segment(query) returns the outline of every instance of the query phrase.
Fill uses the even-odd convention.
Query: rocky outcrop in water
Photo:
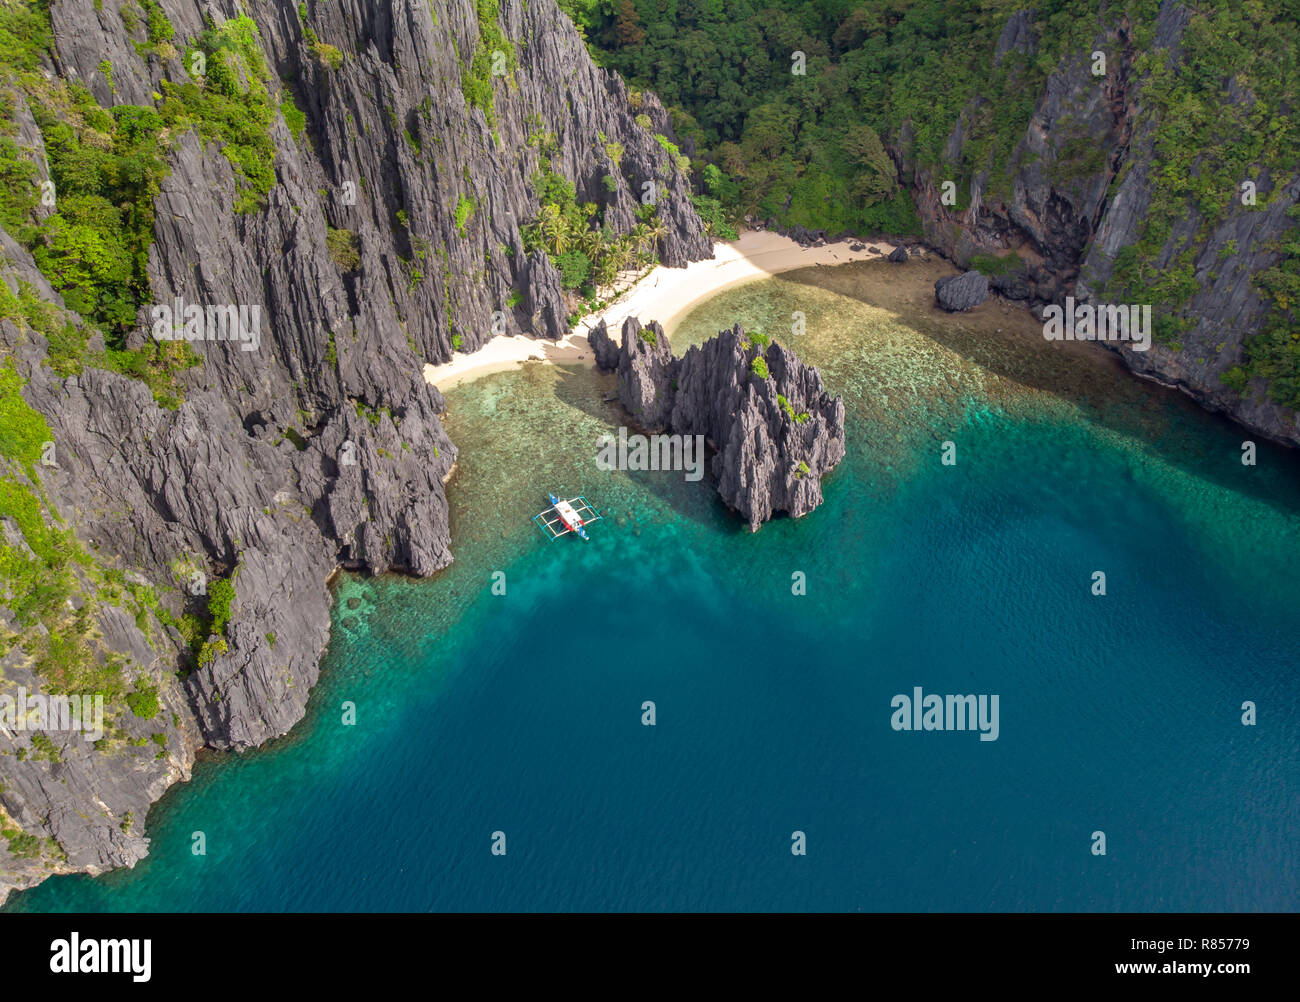
[[[519,228],[539,215],[538,197],[528,180],[539,168],[538,134],[554,138],[551,165],[617,234],[632,230],[644,182],[654,180],[660,192],[659,257],[669,266],[712,255],[711,245],[691,204],[689,183],[655,136],[674,136],[665,108],[647,92],[633,108],[623,81],[593,65],[576,31],[551,0],[501,0],[497,27],[514,48],[509,76],[491,80],[491,117],[463,91],[464,66],[480,44],[479,8],[467,0],[385,6],[350,0],[301,8],[291,0],[160,0],[176,35],[168,46],[144,46],[144,27],[88,0],[50,5],[55,43],[47,74],[82,81],[102,105],[152,104],[163,79],[182,80],[181,54],[205,26],[247,13],[256,21],[273,86],[280,80],[306,119],[297,136],[278,113],[271,128],[275,181],[261,210],[235,212],[236,176],[218,144],[186,131],[170,138],[147,270],[154,302],[257,305],[261,319],[260,348],[244,352],[237,342],[195,342],[203,363],[179,376],[184,399],[177,409],[160,407],[144,383],[88,362],[80,373],[63,378],[46,365],[43,335],[0,321],[0,345],[26,381],[22,395],[49,423],[59,458],[39,475],[51,503],[94,559],[133,587],[157,591],[157,607],[103,597],[104,588],[86,580],[99,654],[119,667],[126,690],[157,687],[158,709],[144,717],[113,699],[110,740],[98,745],[63,736],[52,754],[34,755],[31,735],[0,732],[0,829],[0,896],[56,873],[131,866],[146,853],[145,814],[169,784],[188,777],[197,747],[242,750],[287,733],[303,714],[331,628],[328,577],[336,567],[429,575],[452,560],[443,483],[457,455],[440,422],[444,398],[422,378],[422,367],[484,344],[503,315],[506,333],[555,338],[566,333],[568,309],[558,270],[541,252],[526,252]],[[230,621],[202,660],[173,623],[185,614],[204,616],[208,597],[188,590],[191,575],[231,581]],[[50,684],[36,669],[38,652],[13,644],[0,651],[1,691]],[[4,235],[2,279],[14,291],[20,278],[51,304],[62,307],[24,249]],[[18,138],[39,174],[47,160],[40,131],[18,95]],[[326,238],[346,230],[357,261],[339,261]],[[144,315],[129,347],[148,338]]]
[[[643,327],[635,317],[627,317],[622,328],[621,347],[617,366],[619,400],[640,426],[649,431],[662,431],[668,424],[673,404],[673,390],[678,364],[673,357],[668,338],[659,323],[652,321]]]
[[[606,321],[602,319],[588,332],[588,343],[592,350],[596,367],[602,371],[611,372],[617,369],[620,353],[620,347],[609,335]]]
[[[845,456],[845,410],[842,398],[826,392],[818,369],[803,364],[792,352],[774,341],[767,345],[738,325],[699,346],[690,348],[680,362],[670,423],[675,434],[703,434],[716,450],[711,466],[720,494],[726,503],[746,518],[752,531],[780,512],[799,518],[822,503],[821,480]]]
[[[845,455],[845,412],[843,400],[826,392],[819,371],[801,362],[793,352],[757,333],[747,335],[740,324],[687,351],[682,358],[674,360],[668,338],[656,322],[642,327],[634,317],[625,322],[617,367],[620,402],[646,431],[668,430],[677,435],[702,435],[714,451],[711,468],[720,496],[756,530],[780,512],[799,518],[822,503],[821,480]]]
[[[936,302],[944,310],[950,312],[962,312],[972,309],[986,300],[989,294],[989,283],[987,278],[977,271],[972,270],[958,276],[947,276],[936,281],[934,285]]]

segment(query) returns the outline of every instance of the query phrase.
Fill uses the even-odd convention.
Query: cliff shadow
[[[931,289],[928,307],[921,307],[916,289],[879,299],[865,295],[854,269],[825,268],[783,273],[784,280],[844,296],[892,313],[897,321],[980,368],[1026,388],[1049,394],[1078,408],[1094,425],[1141,443],[1142,449],[1181,471],[1267,504],[1286,516],[1300,515],[1300,452],[1262,437],[1222,414],[1207,410],[1181,391],[1138,376],[1113,351],[1091,342],[1049,342],[1042,338],[1041,327],[1023,304],[993,297],[966,314],[947,314],[934,305]],[[1265,476],[1241,476],[1241,445],[1246,439],[1257,443],[1257,468],[1267,472]]]
[[[637,487],[650,494],[679,517],[716,531],[731,532],[748,532],[748,527],[742,518],[728,507],[718,494],[716,481],[710,472],[714,450],[706,445],[702,478],[697,481],[686,481],[683,471],[631,470],[615,471],[614,475],[633,477]],[[557,366],[561,374],[555,383],[555,393],[558,400],[600,421],[612,435],[617,435],[619,427],[626,427],[628,434],[655,434],[640,426],[627,412],[616,396],[617,380],[615,374],[601,372],[593,366],[577,365]],[[600,499],[592,498],[593,503],[600,507]]]

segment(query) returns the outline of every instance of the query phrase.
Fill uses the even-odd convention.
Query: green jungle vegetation
[[[1061,69],[1085,74],[1098,39],[1121,21],[1130,26],[1139,123],[1154,123],[1153,201],[1134,244],[1121,253],[1105,293],[1119,301],[1152,302],[1158,340],[1174,347],[1195,320],[1181,311],[1199,287],[1193,264],[1206,235],[1238,201],[1241,181],[1265,176],[1254,210],[1263,210],[1275,188],[1295,178],[1300,137],[1295,111],[1300,79],[1300,2],[1245,0],[1190,5],[1178,67],[1153,45],[1160,0],[1126,0],[1104,7],[1095,0],[635,0],[560,0],[599,62],[623,74],[633,88],[653,90],[669,108],[677,134],[695,143],[695,187],[708,202],[708,223],[750,215],[839,234],[910,236],[921,232],[916,208],[890,148],[936,180],[953,180],[964,205],[973,175],[989,170],[986,200],[1009,195],[1015,151],[1050,75]],[[1253,279],[1273,308],[1261,330],[1248,341],[1246,360],[1224,378],[1239,393],[1251,377],[1263,377],[1274,402],[1300,409],[1300,212],[1287,240],[1259,249],[1281,256]],[[1104,151],[1082,142],[1063,146],[1052,176],[1059,183],[1105,170]],[[1038,45],[1032,56],[1013,51],[994,64],[997,40],[1010,15],[1031,8]],[[1174,224],[1193,211],[1201,225],[1161,264]],[[966,138],[958,159],[947,156],[947,141],[960,120]],[[1233,85],[1252,94],[1253,100],[1228,100]],[[1120,55],[1114,42],[1100,45],[1112,60]],[[982,260],[991,272],[1013,267]],[[803,74],[796,73],[795,53],[803,53]]]

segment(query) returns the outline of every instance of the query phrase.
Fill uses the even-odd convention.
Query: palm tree
[[[638,222],[631,232],[637,243],[637,267],[654,258],[654,243],[650,236],[650,225],[645,222]]]
[[[588,229],[582,233],[579,239],[580,248],[592,262],[597,261],[604,251],[605,239],[600,229]]]
[[[644,250],[646,227],[638,222],[629,236],[629,266],[635,269],[640,267],[644,254]]]
[[[542,205],[539,212],[538,223],[541,232],[549,245],[547,249],[552,253],[560,253],[559,245],[563,239],[562,235],[566,227],[559,207],[554,204],[548,203]]]
[[[658,254],[658,242],[667,236],[668,229],[666,223],[656,213],[652,218],[647,234],[648,240],[652,249],[653,255],[657,260]]]

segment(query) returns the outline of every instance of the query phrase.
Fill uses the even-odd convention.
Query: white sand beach
[[[659,321],[670,334],[676,321],[698,302],[737,284],[795,269],[819,265],[833,265],[888,256],[895,245],[881,242],[859,241],[865,249],[851,252],[848,241],[808,249],[784,236],[767,231],[750,230],[742,233],[737,241],[715,243],[713,259],[692,262],[685,268],[656,267],[602,310],[586,317],[565,337],[556,342],[519,335],[496,337],[472,354],[458,354],[448,363],[424,366],[425,379],[443,391],[489,373],[507,370],[527,360],[540,360],[560,364],[592,364],[593,360],[586,333],[603,318],[616,342],[624,319],[633,315],[643,322]]]

